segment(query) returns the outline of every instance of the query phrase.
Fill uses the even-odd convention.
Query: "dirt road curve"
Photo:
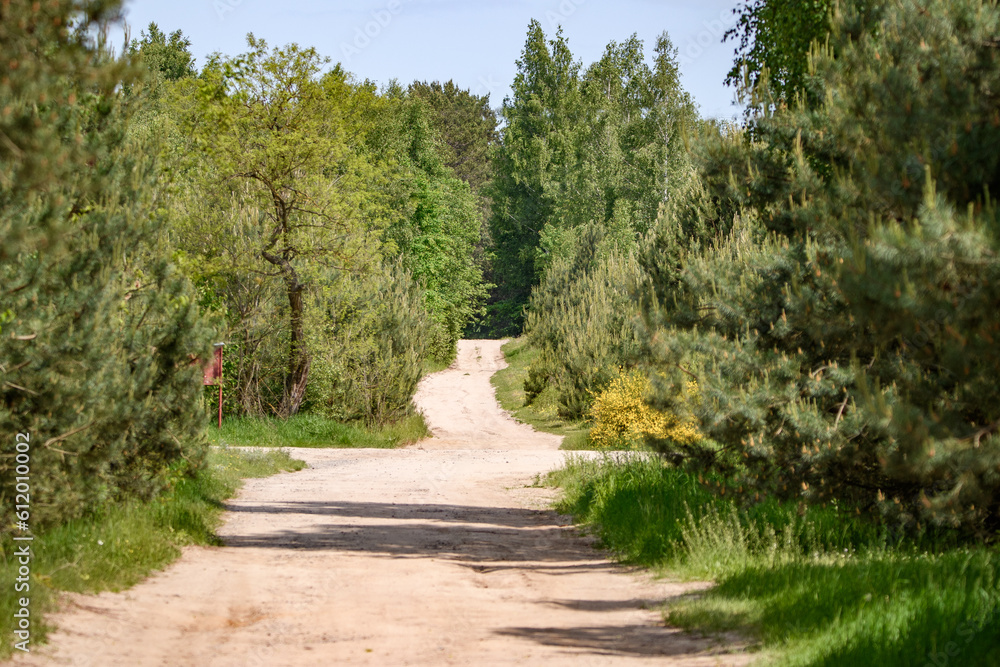
[[[504,415],[497,406],[487,378],[503,364],[497,341],[462,341],[458,361],[450,369],[425,379],[416,400],[437,436],[405,450],[294,450],[310,467],[302,472],[249,481],[232,503],[222,532],[225,548],[189,548],[175,565],[125,593],[72,597],[63,612],[52,619],[57,627],[50,645],[14,659],[20,665],[156,666],[355,665],[742,665],[748,660],[664,627],[652,605],[692,587],[654,581],[611,564],[559,516],[545,509],[552,491],[531,486],[534,476],[557,467],[563,459],[556,437],[535,433]]]

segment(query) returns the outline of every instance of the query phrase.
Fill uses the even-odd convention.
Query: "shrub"
[[[398,266],[376,270],[368,275],[343,274],[334,278],[320,300],[311,334],[314,351],[312,377],[307,396],[307,406],[331,418],[346,421],[359,420],[370,426],[380,426],[397,421],[411,412],[411,400],[422,372],[424,361],[430,357],[431,332],[434,326],[423,305],[420,289],[406,271]]]
[[[633,322],[635,307],[628,291],[639,275],[638,264],[632,256],[623,254],[606,243],[603,230],[593,225],[583,229],[576,243],[577,248],[572,260],[557,260],[550,268],[545,280],[532,297],[526,329],[528,342],[541,352],[531,367],[524,387],[529,402],[552,384],[558,393],[560,417],[571,420],[581,419],[586,415],[595,394],[603,390],[616,375],[620,366],[633,364],[637,346]]]
[[[638,372],[621,370],[618,376],[612,380],[607,388],[595,396],[589,414],[594,423],[590,433],[591,443],[599,448],[608,448],[626,446],[636,449],[646,436],[686,443],[698,442],[702,437],[695,422],[651,407],[646,400],[651,387],[650,380]],[[688,383],[686,390],[689,396],[696,397],[697,385],[693,381]]]

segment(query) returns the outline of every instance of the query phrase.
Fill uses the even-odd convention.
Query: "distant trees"
[[[502,298],[493,305],[492,322],[504,333],[518,332],[523,321],[526,338],[541,352],[531,366],[525,388],[529,402],[546,392],[553,393],[560,415],[568,419],[583,419],[597,394],[627,365],[635,365],[638,348],[633,322],[632,284],[642,276],[635,252],[640,239],[654,226],[662,206],[689,188],[691,168],[682,135],[700,123],[689,95],[680,86],[675,50],[665,33],[658,39],[648,65],[642,42],[634,37],[622,43],[610,43],[601,59],[584,70],[574,61],[562,34],[547,42],[538,23],[531,24],[512,98],[505,102],[503,142],[496,151],[491,230],[495,245],[495,267]]]
[[[433,112],[430,117],[430,122],[446,147],[442,159],[458,178],[468,183],[473,192],[479,194],[491,178],[490,151],[499,139],[497,118],[489,105],[489,96],[479,96],[460,88],[452,81],[442,84],[438,82],[415,82],[410,85],[407,92],[408,96],[425,102]]]
[[[153,77],[161,77],[166,80],[173,81],[196,75],[195,60],[190,51],[191,42],[179,29],[168,36],[160,30],[156,23],[150,23],[146,30],[140,33],[140,40],[133,39],[128,48],[129,54],[136,56]]]
[[[574,59],[561,32],[548,42],[539,24],[532,21],[513,87],[513,97],[505,101],[501,112],[505,121],[502,141],[495,154],[492,210],[490,228],[495,247],[494,266],[500,290],[492,311],[498,332],[518,332],[529,295],[555,257],[572,255],[576,230],[592,222],[602,227],[610,241],[624,249],[651,227],[668,190],[668,180],[681,174],[686,155],[680,143],[681,128],[697,119],[692,101],[679,87],[675,50],[665,34],[658,39],[652,68],[646,63],[642,42],[634,37],[622,44],[610,43],[603,57],[584,71]]]
[[[436,128],[442,122],[439,114],[425,100],[399,88],[389,88],[381,102],[384,108],[380,117],[380,128],[373,131],[368,140],[374,155],[392,170],[396,191],[393,207],[399,214],[385,231],[385,238],[401,255],[403,265],[424,289],[424,301],[433,322],[429,349],[434,358],[449,361],[466,326],[480,316],[488,290],[483,278],[484,264],[482,241],[484,203],[467,182],[460,179],[446,161],[455,157],[444,137]],[[457,137],[459,118],[474,127],[481,127],[480,107],[474,114],[452,117],[450,132]],[[467,91],[462,95],[452,89],[455,100],[472,99]]]

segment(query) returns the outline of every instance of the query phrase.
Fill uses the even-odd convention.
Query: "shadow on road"
[[[309,502],[303,501],[251,505],[233,504],[227,510],[236,513],[265,513],[277,515],[275,522],[289,527],[260,534],[227,534],[222,539],[228,547],[240,547],[352,551],[391,557],[418,557],[451,558],[467,563],[489,562],[554,563],[578,569],[614,569],[571,527],[565,526],[565,518],[552,511],[455,505],[358,502]],[[313,517],[300,528],[295,527],[296,515]],[[316,515],[330,517],[329,521],[315,523]]]
[[[311,550],[335,550],[391,558],[421,558],[446,559],[479,575],[525,573],[547,576],[562,576],[601,571],[624,571],[628,569],[610,562],[573,528],[565,525],[565,517],[552,511],[443,504],[297,501],[260,504],[233,503],[229,508],[231,512],[275,515],[265,534],[225,534],[224,541],[228,547]],[[654,623],[595,625],[609,613],[658,608],[664,600],[644,599],[608,600],[540,600],[538,604],[580,612],[580,622],[572,627],[498,627],[491,632],[498,636],[516,637],[533,643],[588,655],[649,657],[660,656],[689,656],[696,659],[723,659],[712,641],[688,635]],[[316,524],[316,516],[329,518]],[[274,524],[287,526],[275,531]]]

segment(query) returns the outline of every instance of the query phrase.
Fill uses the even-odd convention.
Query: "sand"
[[[14,658],[17,665],[157,666],[356,665],[744,665],[751,658],[739,649],[666,627],[657,608],[668,598],[702,589],[708,584],[671,582],[614,564],[562,516],[549,509],[554,491],[536,485],[537,477],[560,466],[568,454],[558,450],[560,439],[515,422],[497,406],[489,376],[504,365],[499,341],[461,341],[455,365],[422,381],[416,400],[435,436],[402,450],[295,449],[290,452],[310,465],[306,470],[248,482],[230,503],[220,532],[226,547],[188,547],[177,562],[126,592],[66,596],[48,644]]]

